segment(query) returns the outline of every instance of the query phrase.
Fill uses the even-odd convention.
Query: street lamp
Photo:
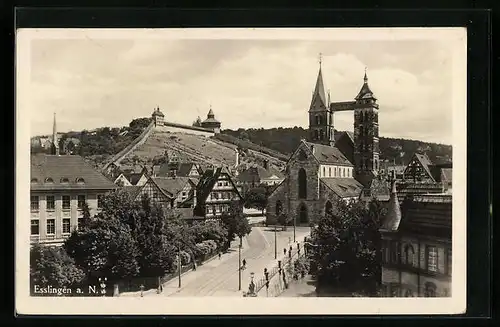
[[[181,252],[180,243],[178,243],[178,265],[179,269],[178,274],[178,288],[181,288],[181,271],[182,265],[181,256]]]
[[[241,288],[241,272],[242,268],[241,261],[241,248],[242,246],[241,241],[238,247],[238,259],[239,265],[238,269],[239,279],[238,289],[240,292]]]
[[[274,242],[275,248],[274,246],[275,259],[277,259],[277,223],[275,223],[274,230]]]

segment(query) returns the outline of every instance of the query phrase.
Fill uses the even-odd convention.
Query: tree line
[[[249,129],[240,128],[236,130],[227,129],[222,131],[222,133],[278,152],[282,154],[289,155],[295,151],[301,140],[308,138],[308,130],[301,127],[296,126],[292,128],[271,128],[267,129],[261,128],[257,129],[253,128]],[[449,161],[452,157],[452,147],[449,145],[435,143],[431,143],[414,140],[380,137],[379,143],[381,154],[381,159],[386,159],[397,164],[407,164],[414,152],[426,152],[432,162]],[[335,133],[340,133],[340,131],[335,130]],[[224,139],[224,135],[219,137]]]
[[[78,229],[73,230],[70,236],[65,241],[62,247],[47,247],[36,244],[30,250],[30,277],[32,285],[51,285],[61,287],[69,287],[88,284],[95,284],[98,277],[106,277],[109,283],[116,283],[138,277],[157,278],[177,270],[179,256],[182,265],[203,261],[208,257],[228,249],[232,241],[237,237],[243,237],[251,232],[251,228],[243,214],[239,203],[233,203],[230,210],[219,220],[209,221],[189,222],[150,200],[147,196],[140,201],[130,201],[129,194],[119,189],[103,197],[101,211],[92,218],[87,204],[83,207],[83,218]]]

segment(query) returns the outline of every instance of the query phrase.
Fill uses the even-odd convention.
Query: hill
[[[288,156],[296,149],[301,139],[307,139],[307,130],[301,127],[285,128],[281,128],[262,129],[252,129],[224,130],[222,135],[227,135],[249,143],[264,147]],[[380,137],[380,141],[381,159],[386,159],[397,164],[407,164],[414,152],[425,152],[433,162],[451,162],[452,158],[452,147],[448,145],[426,142],[414,140]],[[334,132],[339,134],[339,131]]]

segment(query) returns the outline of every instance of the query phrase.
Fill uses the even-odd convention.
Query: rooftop
[[[347,158],[337,147],[319,144],[308,142],[304,140],[302,142],[311,150],[314,157],[322,164],[334,164],[348,166],[353,166],[351,162]]]
[[[324,185],[330,189],[340,197],[345,198],[358,197],[363,189],[363,185],[359,182],[353,178],[320,178],[320,180]]]
[[[31,190],[59,190],[84,189],[107,190],[117,189],[117,186],[100,172],[96,170],[81,157],[76,155],[60,155],[62,156],[39,154],[31,156]]]

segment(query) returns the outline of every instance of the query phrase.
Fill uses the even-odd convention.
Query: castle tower
[[[54,113],[53,126],[53,133],[52,137],[51,154],[53,155],[59,155],[59,141],[57,136],[56,117],[56,113]]]
[[[326,99],[323,81],[321,65],[321,54],[319,62],[320,65],[318,75],[309,110],[309,131],[308,140],[311,142],[333,146],[334,142],[333,113],[330,109],[329,99]]]
[[[379,136],[378,113],[379,106],[376,102],[377,100],[373,94],[368,84],[368,79],[365,69],[364,83],[355,99],[354,112],[354,150],[355,172],[357,177],[364,182],[369,182],[378,174],[379,168]]]
[[[220,133],[221,126],[221,122],[216,119],[213,111],[211,107],[211,105],[209,111],[207,115],[207,119],[206,119],[201,123],[201,127],[213,130],[215,134]]]
[[[158,106],[153,112],[152,114],[152,118],[155,124],[155,126],[162,126],[164,122],[164,115],[160,110]]]

